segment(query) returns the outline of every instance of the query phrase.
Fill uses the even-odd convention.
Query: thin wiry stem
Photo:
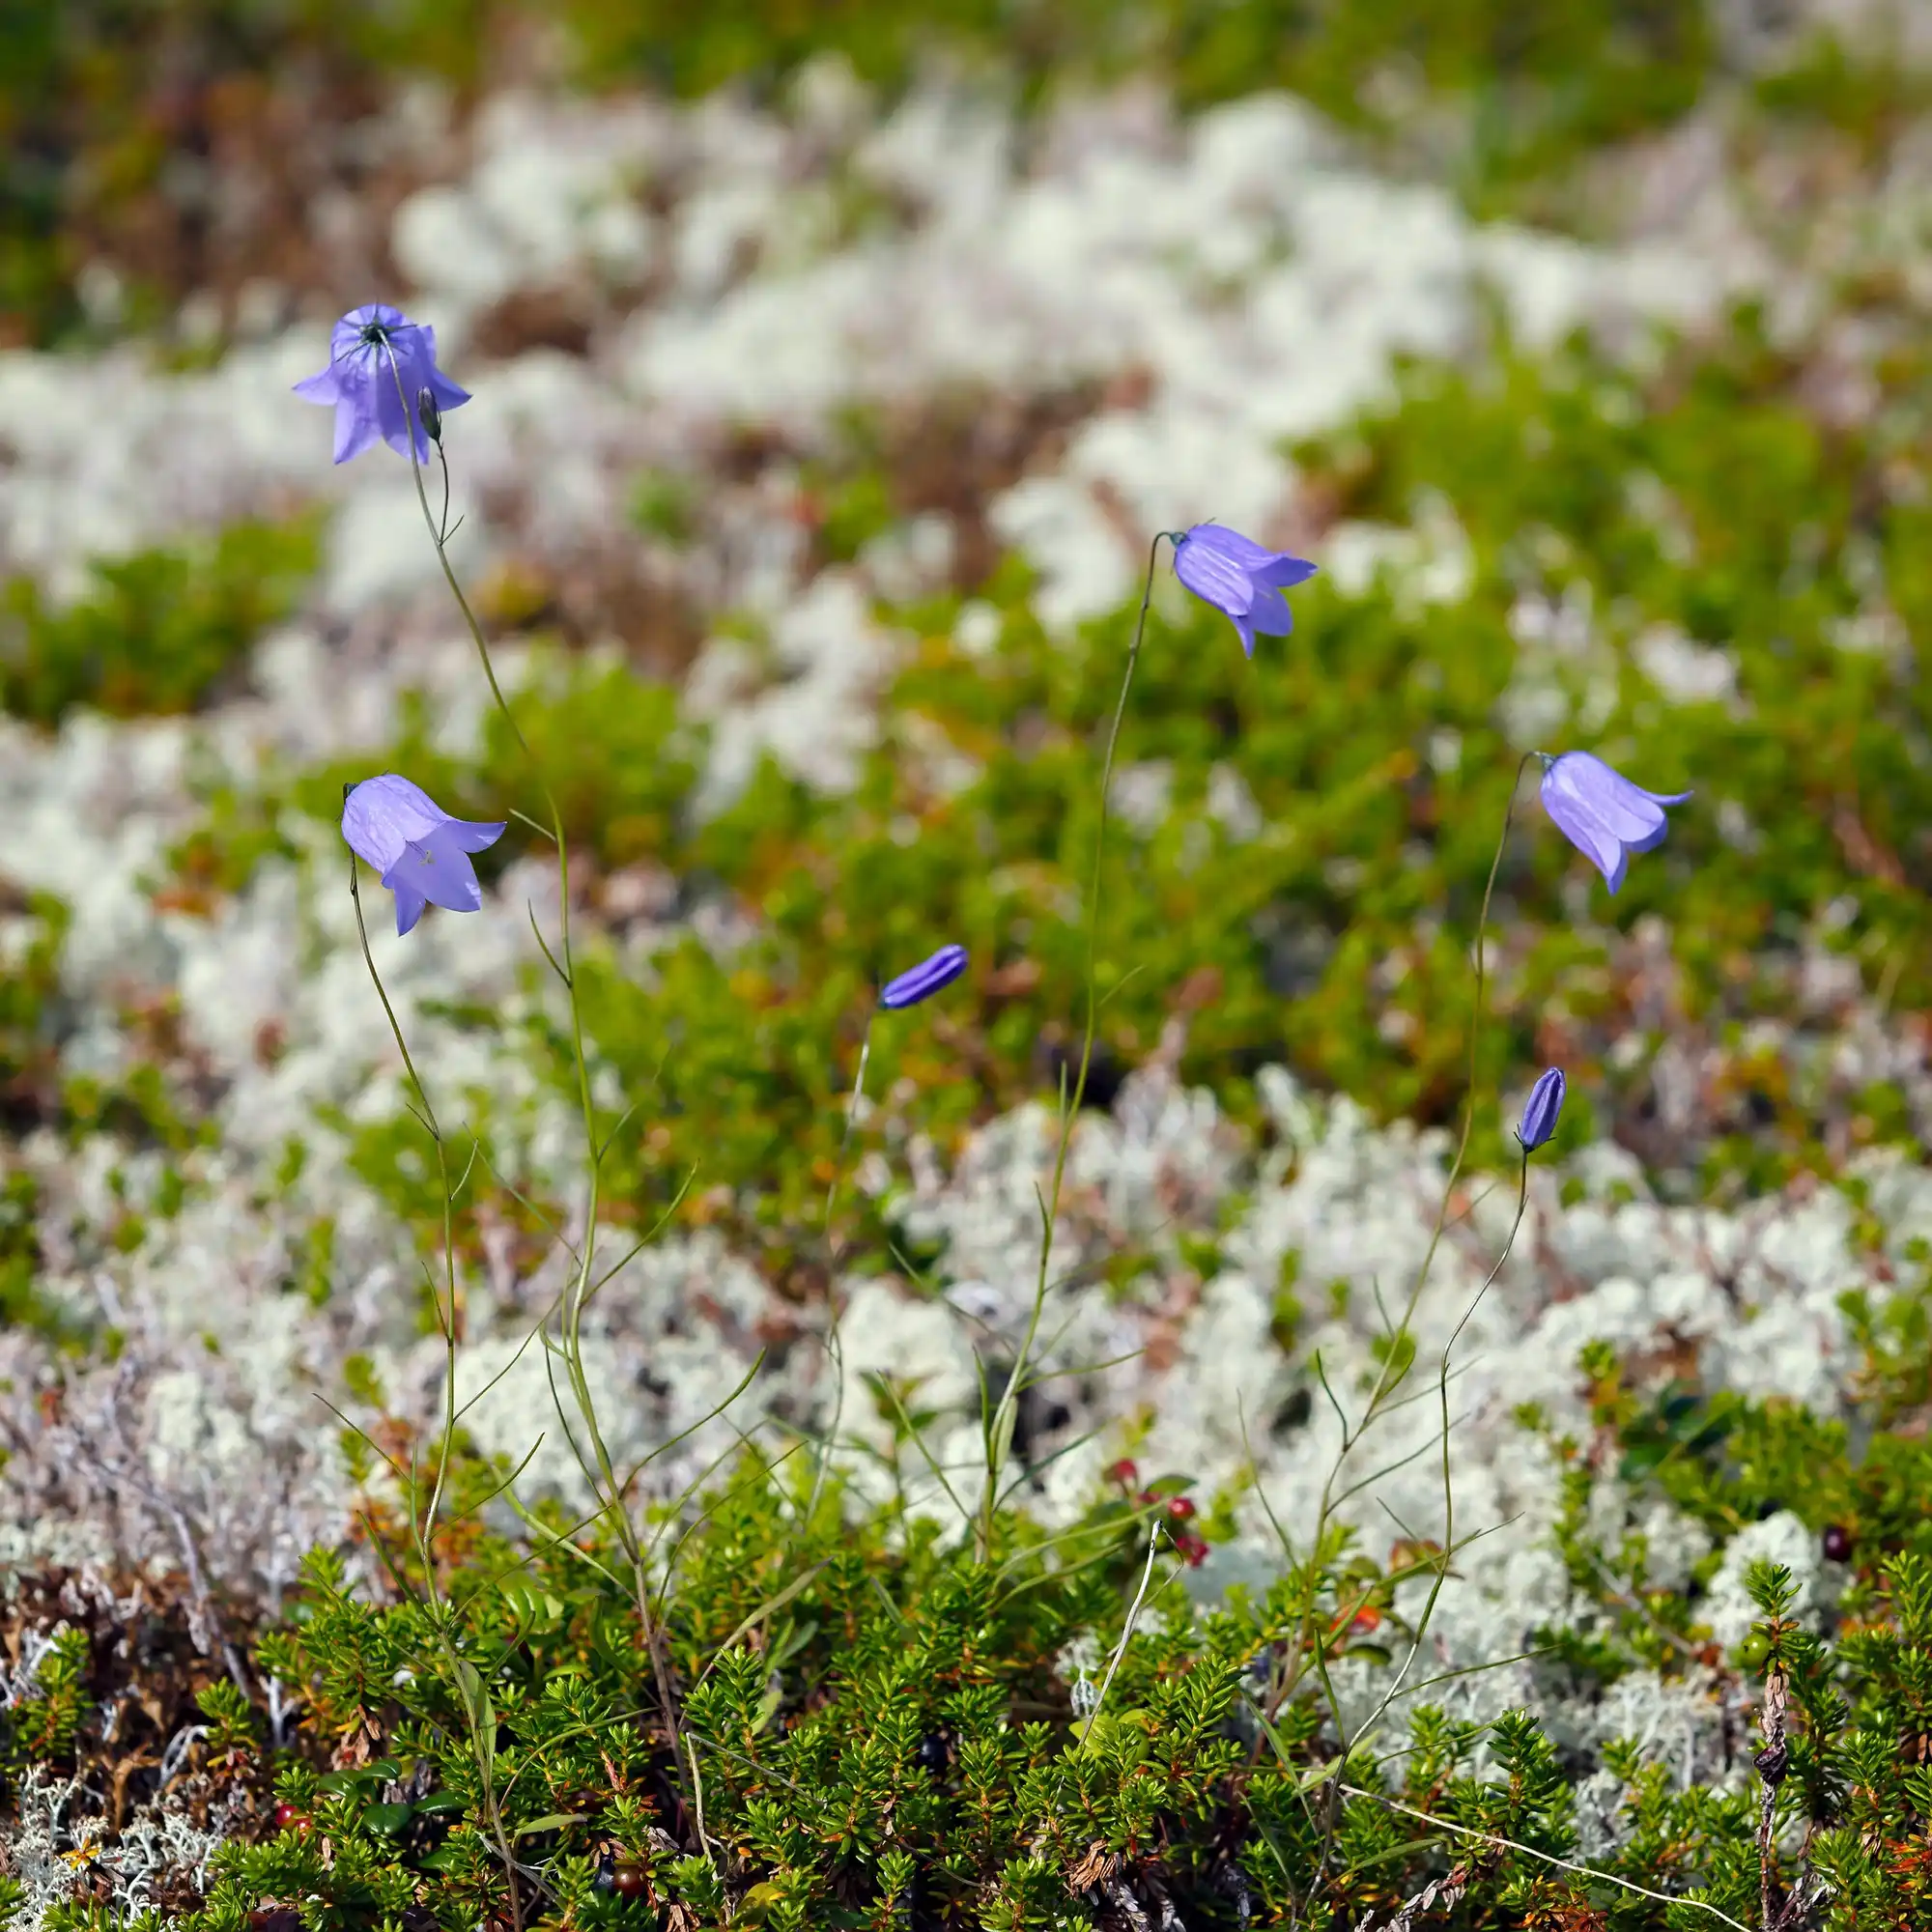
[[[1394,1811],[1428,1824],[1440,1832],[1540,1861],[1548,1865],[1618,1887],[1622,1889],[1662,1903],[1705,1912],[1737,1932],[1750,1932],[1741,1922],[1706,1901],[1656,1891],[1618,1875],[1551,1855],[1525,1844],[1446,1820],[1378,1793],[1344,1783],[1338,1789],[1349,1796],[1366,1799]]]
[[[1516,772],[1479,911],[1475,952],[1476,985],[1463,1122],[1457,1151],[1443,1188],[1430,1240],[1399,1320],[1390,1325],[1390,1342],[1358,1421],[1351,1423],[1336,1400],[1317,1358],[1317,1372],[1335,1407],[1341,1427],[1340,1443],[1320,1493],[1298,1617],[1298,1642],[1269,1689],[1264,1714],[1270,1724],[1301,1678],[1300,1658],[1308,1656],[1344,1739],[1339,1703],[1330,1677],[1319,1605],[1325,1541],[1339,1501],[1337,1487],[1350,1456],[1385,1410],[1389,1399],[1412,1367],[1413,1352],[1400,1348],[1400,1338],[1412,1335],[1412,1321],[1452,1213],[1452,1205],[1472,1135],[1477,1099],[1476,1073],[1488,986],[1486,934],[1493,892],[1507,845],[1522,774],[1536,753],[1525,754]],[[1517,1212],[1504,1251],[1458,1323],[1443,1356],[1437,1390],[1442,1408],[1440,1435],[1446,1517],[1451,1531],[1402,1677],[1406,1678],[1430,1626],[1453,1548],[1453,1489],[1448,1450],[1450,1431],[1446,1400],[1449,1351],[1511,1252],[1526,1203],[1526,1151]],[[1317,1865],[1317,1892],[1325,1882],[1325,1869],[1339,1821],[1331,1804]],[[1387,1707],[1386,1699],[1370,1721],[1377,1721]]]
[[[1017,1405],[1025,1386],[1025,1374],[1043,1314],[1057,1216],[1071,1138],[1084,1098],[1097,1029],[1098,1001],[1096,980],[1100,895],[1112,778],[1126,706],[1145,634],[1160,543],[1173,540],[1172,532],[1160,531],[1151,541],[1143,595],[1106,745],[1101,780],[1093,874],[1088,899],[1088,940],[1086,969],[1086,1018],[1078,1071],[1069,1096],[1063,1078],[1061,1129],[1050,1188],[1043,1204],[1040,1259],[1028,1326],[1017,1356],[985,1430],[986,1477],[978,1528],[978,1549],[982,1561],[990,1552],[999,1479],[1017,1418]]]
[[[842,1420],[845,1386],[845,1372],[838,1325],[838,1266],[839,1258],[833,1236],[833,1215],[850,1143],[863,1097],[872,1034],[872,1016],[868,1016],[833,1175],[828,1186],[822,1220],[823,1239],[826,1247],[827,1353],[834,1370],[834,1409],[820,1455],[815,1459],[812,1481],[801,1524],[808,1533],[816,1514]]]
[[[422,1111],[420,1116],[436,1150],[442,1201],[442,1231],[447,1304],[438,1303],[438,1318],[444,1341],[443,1413],[442,1438],[426,1507],[418,1509],[412,1476],[409,1500],[412,1540],[422,1571],[424,1598],[438,1645],[463,1695],[463,1706],[478,1774],[483,1812],[504,1869],[512,1932],[523,1932],[517,1864],[495,1785],[495,1727],[469,1692],[473,1668],[462,1659],[451,1636],[449,1608],[438,1585],[434,1546],[444,1494],[453,1462],[457,1401],[457,1350],[461,1336],[462,1314],[455,1262],[453,1222],[455,1190],[450,1185],[445,1139],[373,956],[360,898],[357,858],[352,850],[350,862],[351,892],[362,954]]]
[[[1096,1695],[1082,1741],[1082,1748],[1094,1734],[1094,1725],[1104,1706],[1108,1692],[1128,1647],[1151,1585],[1161,1531],[1161,1524],[1156,1519],[1150,1526],[1147,1557],[1142,1578],[1125,1619],[1121,1638],[1112,1655],[1107,1671]]]
[[[571,1388],[595,1462],[579,1457],[595,1492],[607,1498],[609,1519],[632,1569],[634,1597],[657,1686],[676,1776],[682,1781],[679,1719],[659,1622],[653,1606],[648,1565],[599,1424],[582,1362],[582,1318],[590,1292],[601,1184],[600,1146],[572,947],[569,850],[555,795],[498,681],[486,636],[457,578],[447,553],[448,529],[432,512],[424,480],[418,414],[405,388],[393,345],[384,338],[383,344],[401,407],[418,502],[444,579],[472,639],[492,695],[543,796],[557,854],[559,892],[559,956],[552,962],[569,996],[574,1068],[588,1154],[584,1234],[576,1275],[559,1319],[560,1345]]]
[[[1451,1430],[1447,1401],[1450,1356],[1457,1340],[1508,1260],[1525,1214],[1529,1150],[1522,1149],[1518,1204],[1510,1234],[1496,1262],[1464,1311],[1442,1352],[1438,1380],[1441,1469],[1445,1508],[1442,1556],[1433,1567],[1434,1577],[1411,1647],[1388,1692],[1345,1747],[1344,1757],[1373,1729],[1398,1694],[1415,1662],[1449,1573],[1450,1552],[1455,1548],[1455,1505],[1450,1462]]]
[[[1521,757],[1512,782],[1502,829],[1488,875],[1479,910],[1475,946],[1475,997],[1470,1028],[1465,1096],[1457,1150],[1443,1190],[1431,1239],[1408,1297],[1402,1325],[1406,1326],[1418,1304],[1450,1216],[1451,1204],[1471,1142],[1477,1102],[1477,1065],[1488,993],[1486,932],[1495,884],[1506,850],[1521,777],[1537,754],[1529,752]]]

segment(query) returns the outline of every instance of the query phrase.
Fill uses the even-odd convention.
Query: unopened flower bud
[[[416,401],[418,413],[423,429],[434,443],[441,444],[441,422],[440,407],[431,388],[425,386],[418,389]]]
[[[967,950],[959,944],[948,944],[919,964],[888,981],[879,995],[881,1007],[895,1010],[921,1003],[956,980],[964,971],[968,963]]]
[[[1527,1101],[1517,1136],[1525,1153],[1546,1145],[1555,1130],[1566,1094],[1566,1077],[1560,1069],[1550,1068],[1539,1077]]]

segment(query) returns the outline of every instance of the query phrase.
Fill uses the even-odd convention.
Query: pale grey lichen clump
[[[71,1899],[80,1887],[104,1888],[116,1906],[133,1913],[155,1906],[154,1888],[158,1881],[177,1883],[184,1873],[201,1881],[232,1824],[239,1822],[235,1806],[216,1799],[206,1824],[198,1826],[188,1815],[179,1792],[160,1802],[137,1805],[113,1834],[99,1831],[92,1814],[99,1796],[76,1781],[33,1766],[13,1793],[21,1823],[4,1840],[10,1870],[24,1893],[14,1922],[36,1928],[52,1906]]]
[[[1043,1471],[1033,1503],[1048,1520],[1082,1507],[1120,1449],[1214,1487],[1235,1485],[1249,1463],[1283,1523],[1303,1522],[1336,1450],[1336,1420],[1320,1401],[1293,1421],[1317,1349],[1345,1404],[1373,1377],[1378,1295],[1399,1304],[1420,1263],[1443,1178],[1443,1137],[1373,1130],[1348,1100],[1319,1101],[1275,1068],[1261,1081],[1281,1140],[1261,1158],[1202,1093],[1184,1094],[1158,1065],[1130,1079],[1111,1117],[1084,1119],[1074,1142],[1047,1306],[1051,1387],[1065,1407],[1044,1441],[1101,1434]],[[324,1397],[342,1403],[341,1360],[366,1351],[399,1412],[433,1415],[440,1349],[412,1335],[401,1240],[339,1176],[314,1186],[340,1212],[339,1293],[319,1310],[284,1290],[290,1208],[257,1200],[212,1160],[209,1191],[131,1256],[71,1258],[53,1282],[79,1306],[92,1294],[125,1338],[120,1361],[69,1373],[55,1422],[36,1406],[55,1372],[44,1349],[10,1336],[6,1423],[16,1451],[0,1475],[11,1561],[136,1558],[178,1567],[191,1548],[210,1579],[272,1598],[309,1542],[339,1536],[352,1497]],[[1436,1656],[1455,1664],[1492,1661],[1540,1624],[1586,1616],[1548,1545],[1556,1489],[1548,1452],[1511,1418],[1519,1402],[1537,1401],[1559,1427],[1588,1430],[1575,1358],[1583,1341],[1605,1338],[1634,1357],[1665,1343],[1691,1350],[1706,1386],[1799,1396],[1826,1414],[1837,1409],[1849,1361],[1838,1295],[1873,1273],[1852,1245],[1849,1205],[1833,1189],[1731,1214],[1608,1197],[1606,1179],[1641,1188],[1623,1161],[1592,1149],[1569,1166],[1593,1191],[1560,1208],[1561,1167],[1533,1173],[1530,1214],[1514,1256],[1465,1328],[1453,1359],[1451,1464],[1460,1525],[1486,1530],[1482,1560],[1445,1589],[1433,1629]],[[1034,1288],[1040,1241],[1035,1193],[1053,1158],[1052,1116],[1030,1107],[976,1134],[952,1174],[927,1169],[890,1203],[907,1232],[945,1250],[929,1285],[853,1279],[846,1287],[847,1367],[917,1378],[941,1462],[969,1460],[976,1390],[971,1351],[1010,1352]],[[590,1355],[620,1461],[697,1421],[731,1390],[785,1312],[749,1263],[702,1233],[664,1237],[633,1261],[593,1310]],[[512,1361],[556,1284],[556,1263],[533,1278],[474,1281],[465,1393],[509,1370],[472,1418],[482,1445],[515,1459],[546,1437],[526,1484],[575,1492],[537,1349]],[[1414,1320],[1424,1364],[1433,1363],[1501,1245],[1510,1207],[1501,1188],[1481,1194],[1440,1252]],[[1390,1539],[1388,1509],[1420,1535],[1441,1532],[1441,1475],[1432,1454],[1385,1478],[1344,1512],[1378,1545]],[[823,1417],[830,1393],[817,1349],[798,1344],[754,1381],[735,1419]],[[1815,1569],[1793,1519],[1780,1516],[1747,1532],[1720,1571],[1712,1610],[1733,1639],[1748,1619],[1739,1580],[1749,1553]],[[1602,1478],[1594,1504],[1613,1544],[1623,1523],[1643,1527],[1662,1575],[1701,1553],[1694,1530]],[[1897,1246],[1932,1208],[1932,1183],[1898,1169],[1877,1174]],[[1262,1510],[1243,1503],[1243,1540],[1215,1552],[1205,1580],[1264,1570],[1271,1548]],[[1362,1453],[1388,1463],[1435,1438],[1434,1403],[1396,1411]],[[1177,1234],[1212,1229],[1236,1200],[1221,1270],[1205,1281],[1181,1260]],[[1283,1257],[1297,1253],[1304,1327],[1285,1352],[1272,1332]],[[663,1485],[685,1482],[730,1439],[715,1423],[668,1461]],[[848,1388],[847,1426],[886,1449],[890,1420]],[[1092,1264],[1131,1248],[1148,1262],[1124,1286],[1093,1279]],[[1469,1697],[1521,1691],[1520,1673],[1470,1680]],[[923,1464],[908,1449],[901,1473],[917,1492]]]

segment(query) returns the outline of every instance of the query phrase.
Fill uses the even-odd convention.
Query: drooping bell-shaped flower
[[[342,317],[333,327],[329,366],[294,386],[303,399],[335,408],[334,462],[344,464],[382,439],[400,454],[409,455],[412,431],[418,460],[428,461],[429,451],[419,398],[426,393],[440,415],[470,399],[469,394],[437,369],[434,327],[410,322],[400,309],[381,303],[361,306]]]
[[[1554,757],[1539,753],[1545,766],[1539,793],[1546,810],[1564,836],[1601,869],[1612,895],[1624,880],[1630,853],[1650,851],[1662,842],[1668,827],[1664,808],[1686,802],[1692,793],[1656,794],[1634,783],[1594,753],[1571,751]]]
[[[463,821],[443,811],[421,788],[398,775],[386,774],[358,782],[346,797],[341,831],[350,847],[381,875],[383,885],[394,893],[398,936],[411,932],[428,903],[460,912],[480,910],[483,895],[469,856],[493,845],[505,830],[505,822]]]
[[[1174,568],[1183,586],[1233,620],[1247,656],[1252,659],[1256,635],[1288,636],[1293,621],[1284,592],[1315,574],[1317,565],[1285,553],[1273,552],[1224,526],[1209,523],[1196,526],[1174,538]]]

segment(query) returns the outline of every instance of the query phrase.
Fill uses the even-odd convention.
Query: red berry
[[[1103,1473],[1106,1479],[1131,1489],[1138,1481],[1138,1470],[1136,1463],[1129,1459],[1122,1459],[1111,1464]]]
[[[1169,1497],[1166,1504],[1166,1512],[1170,1520],[1176,1522],[1183,1522],[1192,1519],[1196,1514],[1196,1507],[1190,1499],[1183,1495]]]
[[[1190,1533],[1181,1533],[1173,1539],[1176,1552],[1189,1568],[1199,1568],[1208,1554],[1208,1547],[1203,1539]]]
[[[1381,1620],[1381,1612],[1373,1605],[1365,1605],[1354,1616],[1350,1628],[1353,1633],[1365,1634],[1378,1628]]]
[[[285,1801],[275,1805],[271,1818],[277,1830],[287,1830],[306,1827],[309,1822],[308,1817],[294,1804]]]
[[[645,1888],[645,1875],[642,1869],[636,1864],[625,1862],[617,1865],[611,1875],[612,1889],[620,1897],[631,1899],[639,1896]]]
[[[1854,1549],[1854,1539],[1851,1532],[1841,1525],[1833,1524],[1827,1527],[1823,1536],[1823,1554],[1828,1561],[1842,1563],[1848,1561]]]

